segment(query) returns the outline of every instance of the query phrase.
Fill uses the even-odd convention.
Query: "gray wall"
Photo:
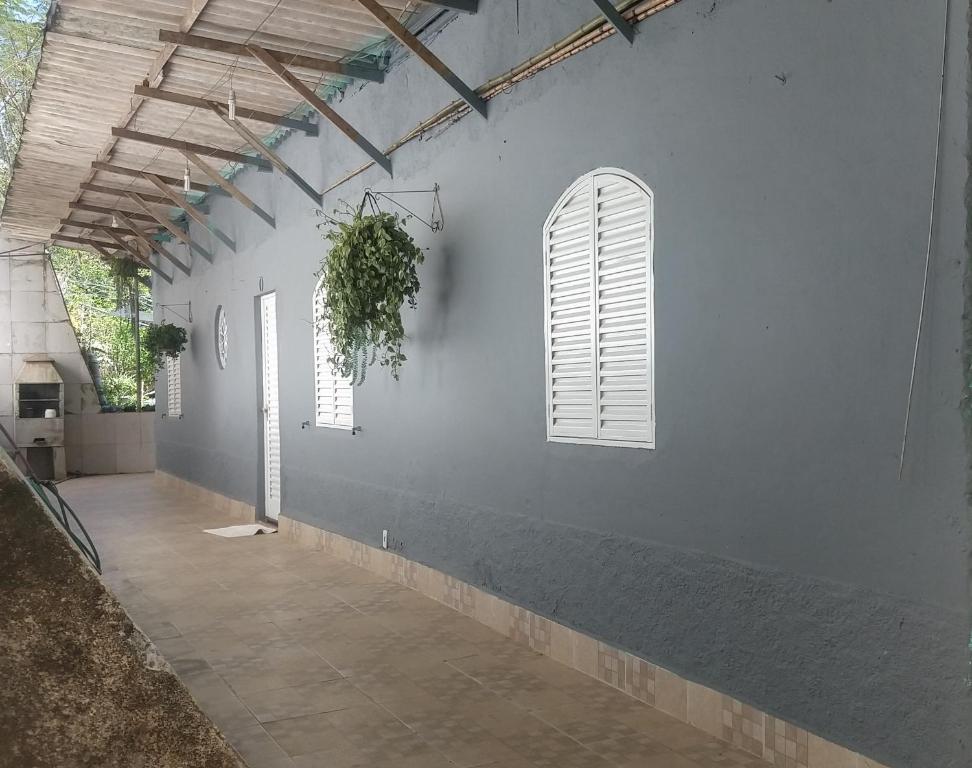
[[[969,626],[969,518],[964,494],[966,454],[960,415],[967,130],[968,4],[954,1],[934,257],[904,475],[896,476],[923,269],[934,152],[944,0],[686,0],[642,24],[633,48],[615,37],[494,99],[487,122],[475,116],[394,154],[394,181],[373,169],[326,198],[326,207],[359,199],[363,189],[441,188],[447,227],[439,235],[409,227],[428,252],[418,310],[408,314],[409,356],[399,384],[375,368],[354,397],[359,434],[299,426],[313,417],[311,293],[325,248],[312,207],[286,179],[247,172],[241,187],[278,216],[275,231],[228,199],[213,201],[212,217],[238,238],[235,256],[219,246],[213,265],[196,258],[192,276],[158,288],[160,303],[192,301],[195,320],[183,370],[184,419],[157,425],[159,467],[247,502],[258,502],[259,455],[254,297],[262,290],[278,291],[284,513],[377,545],[382,527],[404,543],[404,553],[895,766],[966,766],[970,763]],[[598,166],[622,166],[655,191],[657,449],[650,451],[546,443],[544,413],[541,226],[551,206],[573,179]],[[512,2],[484,0],[481,14],[452,23],[433,45],[471,83],[483,82],[549,45],[593,16],[589,0],[522,0],[518,28]],[[360,89],[337,108],[382,147],[448,102],[448,89],[417,62],[409,59],[380,86]],[[292,137],[281,152],[321,189],[363,161],[356,149],[326,126],[319,138]],[[218,303],[228,306],[231,341],[229,367],[219,371],[213,350],[213,314]]]

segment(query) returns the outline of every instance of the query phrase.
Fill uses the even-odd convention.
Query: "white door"
[[[264,419],[264,470],[265,492],[265,516],[271,520],[276,520],[280,512],[280,448],[276,314],[275,292],[261,297],[262,344],[263,374],[263,396],[262,411]]]

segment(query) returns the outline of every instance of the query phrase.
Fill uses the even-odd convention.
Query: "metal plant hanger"
[[[193,319],[191,306],[191,302],[176,304],[160,304],[156,305],[161,311],[161,320],[165,322],[165,313],[167,309],[174,315],[188,323],[192,323]],[[186,307],[188,316],[185,316],[174,309],[174,307]]]
[[[415,219],[435,233],[442,231],[445,225],[439,193],[440,187],[436,182],[431,189],[391,191],[376,191],[370,188],[366,188],[361,202],[357,207],[353,207],[345,200],[339,201],[345,210],[334,209],[334,214],[360,215],[364,210],[365,206],[369,206],[372,214],[377,215],[383,212],[381,206],[383,200],[406,213],[405,220]],[[413,196],[418,195],[431,196],[431,210],[427,219],[422,217],[413,210],[395,198],[407,195]],[[331,216],[320,211],[319,213],[330,225],[339,223]]]

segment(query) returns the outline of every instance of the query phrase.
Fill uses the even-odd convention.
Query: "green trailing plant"
[[[329,333],[332,345],[332,356],[328,360],[334,370],[358,384],[363,383],[367,367],[377,361],[390,369],[391,375],[397,380],[406,357],[402,350],[405,337],[400,308],[406,301],[412,309],[416,307],[416,297],[420,284],[415,267],[424,261],[424,254],[402,226],[404,219],[396,214],[378,211],[371,196],[367,194],[360,207],[347,215],[347,220],[327,219],[331,227],[325,236],[332,246],[323,261],[321,271],[324,302],[321,331]],[[364,205],[371,199],[372,213],[364,214]]]
[[[151,324],[145,329],[143,341],[146,353],[154,362],[156,368],[160,368],[164,365],[165,357],[178,357],[185,348],[188,341],[188,337],[185,329],[164,321],[158,324]]]
[[[123,258],[115,258],[110,265],[110,273],[114,284],[116,296],[116,307],[120,309],[129,306],[137,292],[137,282],[139,274],[139,267],[133,259]]]

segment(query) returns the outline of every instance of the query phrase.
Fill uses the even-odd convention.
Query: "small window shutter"
[[[546,305],[548,434],[552,437],[596,438],[596,401],[594,367],[593,320],[592,209],[591,182],[586,178],[567,197],[549,222],[545,232],[546,277],[545,282]]]
[[[167,416],[173,418],[181,417],[182,413],[181,368],[181,358],[166,356],[167,400]]]
[[[327,358],[332,354],[330,340],[326,330],[323,326],[324,308],[324,297],[322,288],[319,284],[314,294],[314,347],[316,415],[316,424],[320,426],[353,428],[353,404],[352,385],[350,379],[335,375]]]
[[[653,440],[651,351],[650,260],[651,244],[650,199],[645,191],[626,178],[612,174],[594,175],[595,215],[594,219],[597,291],[595,315],[597,327],[597,358],[598,438],[606,440],[649,442]]]

